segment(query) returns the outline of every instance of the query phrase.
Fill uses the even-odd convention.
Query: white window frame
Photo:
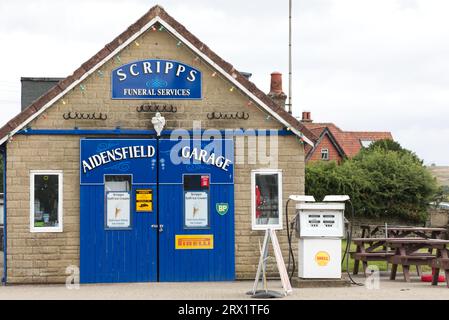
[[[322,148],[321,151],[321,160],[326,161],[330,160],[329,159],[329,149],[327,148]],[[323,153],[326,153],[327,157],[325,158],[323,158]]]
[[[275,230],[283,230],[283,195],[282,191],[283,187],[282,176],[282,169],[258,169],[251,171],[251,206],[252,230],[266,230],[270,229]],[[279,219],[279,223],[277,224],[264,225],[256,224],[255,188],[256,184],[256,174],[263,175],[269,175],[278,174],[278,201]]]
[[[31,170],[30,173],[30,233],[52,233],[63,232],[63,170]],[[34,202],[34,183],[36,175],[58,175],[58,221],[59,223],[57,227],[35,227],[34,224],[35,213],[34,210],[35,209]]]

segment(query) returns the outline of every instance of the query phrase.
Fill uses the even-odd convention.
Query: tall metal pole
[[[292,0],[289,0],[289,85],[288,106],[288,111],[291,115],[292,113]]]

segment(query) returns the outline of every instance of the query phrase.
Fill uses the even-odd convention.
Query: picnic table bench
[[[366,270],[368,266],[368,261],[388,261],[388,258],[394,255],[394,251],[389,250],[386,246],[386,242],[389,238],[355,238],[351,241],[356,245],[356,251],[349,253],[354,260],[354,267],[353,274],[357,276],[359,269],[359,265],[361,261],[363,265],[363,270],[366,277]]]
[[[389,258],[389,261],[392,265],[390,279],[395,281],[397,269],[399,264],[402,265],[405,282],[410,282],[410,265],[427,265],[433,267],[435,271],[434,271],[432,283],[434,285],[438,285],[438,278],[440,269],[445,272],[447,286],[449,289],[449,251],[447,247],[449,244],[449,240],[413,238],[405,238],[397,239],[391,238],[386,240],[386,245],[395,250],[395,254]],[[421,253],[417,251],[427,248],[430,251],[427,253]],[[435,255],[432,254],[433,250],[436,251]]]

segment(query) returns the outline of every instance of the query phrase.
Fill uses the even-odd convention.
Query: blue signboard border
[[[200,70],[190,65],[177,60],[155,59],[146,59],[142,60],[137,60],[129,62],[118,67],[112,70],[111,75],[111,99],[114,100],[192,100],[196,101],[203,100],[203,72]],[[115,98],[113,95],[113,73],[124,66],[136,63],[147,61],[151,61],[152,60],[159,60],[163,61],[176,63],[184,65],[189,67],[199,72],[200,76],[199,88],[200,92],[200,97],[196,98],[184,97],[175,98],[171,97],[164,98],[164,97],[151,98],[133,97],[125,98],[121,97]]]

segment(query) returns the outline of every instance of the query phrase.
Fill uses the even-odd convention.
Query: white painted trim
[[[31,170],[30,173],[30,233],[59,233],[63,232],[63,184],[63,170]],[[58,175],[58,221],[59,223],[57,227],[34,227],[34,217],[35,216],[34,209],[35,209],[34,202],[34,179],[35,175]]]
[[[208,57],[180,34],[172,27],[160,17],[157,16],[148,23],[107,56],[107,57],[85,73],[82,77],[74,82],[62,92],[46,104],[40,110],[35,113],[4,137],[0,139],[0,145],[2,144],[33,120],[44,112],[51,106],[90,75],[95,72],[108,61],[146,31],[154,24],[158,22],[178,38],[200,57],[212,66],[242,91],[249,96],[260,105],[273,117],[288,128],[299,137],[303,139],[307,143],[313,147],[314,146],[313,142],[296,129],[290,126],[290,124],[286,121],[252,93],[217,64]]]
[[[251,212],[252,230],[265,230],[269,229],[274,230],[283,230],[283,194],[282,169],[259,169],[251,171]],[[261,225],[256,224],[256,211],[255,200],[256,174],[263,175],[267,175],[278,174],[278,200],[279,220],[278,224]]]

